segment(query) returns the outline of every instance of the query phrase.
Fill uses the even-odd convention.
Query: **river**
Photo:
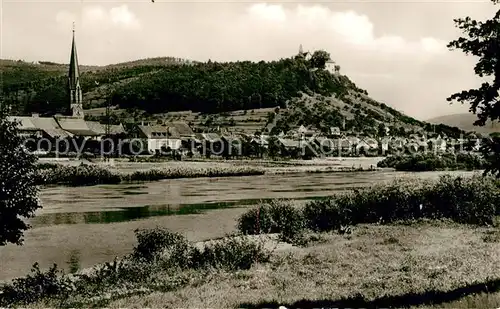
[[[183,234],[191,240],[196,241],[222,236],[235,231],[236,218],[249,207],[264,199],[281,198],[305,200],[323,197],[354,188],[392,180],[397,177],[416,177],[430,179],[435,178],[447,172],[404,173],[398,172],[347,172],[314,174],[300,173],[293,174],[218,178],[177,179],[136,184],[110,185],[71,188],[65,187],[54,187],[42,188],[40,196],[43,206],[30,221],[33,228],[25,232],[25,241],[23,246],[9,245],[0,248],[0,280],[6,280],[27,274],[33,263],[38,262],[43,269],[55,263],[66,270],[73,268],[83,268],[111,260],[116,256],[122,256],[132,251],[136,241],[134,234],[134,229],[161,226]],[[450,174],[472,174],[469,172],[454,172]]]

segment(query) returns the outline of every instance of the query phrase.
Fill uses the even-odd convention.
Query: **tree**
[[[493,18],[485,21],[480,21],[474,20],[469,17],[454,20],[456,26],[463,31],[466,36],[453,41],[448,44],[449,49],[460,49],[467,55],[472,55],[478,57],[479,59],[474,68],[475,74],[482,78],[486,79],[478,89],[473,89],[456,93],[447,98],[448,102],[457,101],[461,103],[470,103],[470,111],[478,116],[478,118],[474,125],[484,126],[487,120],[495,121],[500,119],[500,101],[499,97],[500,83],[500,10],[498,10]],[[500,177],[500,138],[491,138],[482,146],[482,151],[489,163],[486,169],[486,173],[496,174]],[[494,5],[498,4],[500,0],[492,0]]]
[[[314,51],[314,52],[311,57],[310,62],[312,68],[324,69],[326,65],[326,62],[330,60],[330,55],[328,52],[321,50],[317,50],[319,51]]]
[[[35,164],[37,159],[34,155],[27,152],[24,148],[22,139],[17,133],[17,124],[7,120],[5,112],[0,111],[0,247],[10,243],[21,245],[23,240],[23,232],[29,228],[29,225],[23,221],[22,217],[29,218],[33,216],[36,209],[41,208],[37,197],[38,191],[35,181],[35,175],[36,169]]]

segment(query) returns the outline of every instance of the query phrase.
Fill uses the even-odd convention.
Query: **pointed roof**
[[[79,69],[78,62],[76,45],[75,38],[75,31],[73,27],[73,36],[71,52],[69,70],[69,79],[70,87],[74,87],[79,79]]]

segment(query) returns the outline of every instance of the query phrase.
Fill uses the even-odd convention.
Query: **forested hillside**
[[[2,81],[3,100],[12,107],[14,114],[29,114],[35,112],[41,113],[50,112],[64,112],[67,107],[67,83],[68,65],[45,61],[41,61],[36,64],[20,61],[0,60],[0,68]],[[170,57],[161,57],[134,61],[104,66],[92,66],[80,65],[81,83],[83,94],[84,108],[104,106],[104,102],[110,98],[115,88],[146,74],[172,65],[176,66],[188,62],[182,59]]]

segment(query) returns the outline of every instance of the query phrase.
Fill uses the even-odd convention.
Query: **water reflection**
[[[40,215],[32,219],[31,224],[36,227],[55,225],[76,224],[102,224],[124,222],[158,216],[187,215],[192,214],[199,214],[205,211],[210,210],[229,208],[242,207],[250,205],[254,205],[264,202],[268,202],[273,199],[247,199],[245,200],[240,200],[221,202],[211,202],[194,204],[176,205],[172,204],[158,205],[151,205],[135,207],[129,207],[107,211],[81,212],[52,213]],[[328,195],[321,196],[293,199],[304,201],[323,198]]]
[[[80,250],[71,250],[70,254],[69,255],[69,259],[67,263],[68,265],[68,269],[69,273],[75,273],[81,268],[80,263],[81,258],[80,254],[81,254]]]

